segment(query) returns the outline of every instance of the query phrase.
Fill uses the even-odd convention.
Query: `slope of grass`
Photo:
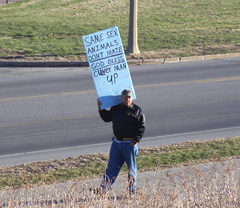
[[[25,0],[20,0],[14,3],[6,5],[0,7],[0,56],[18,56],[23,57],[30,56],[35,57],[42,56],[68,57],[73,56],[79,58],[85,54],[81,36],[114,26],[118,26],[124,47],[127,48],[128,32],[129,10],[129,0],[98,0],[97,2],[93,0]],[[176,54],[183,56],[233,52],[239,50],[240,36],[240,16],[238,11],[240,10],[240,2],[236,0],[230,0],[226,1],[218,0],[141,0],[138,4],[139,9],[138,16],[139,47],[142,52],[168,50],[172,50],[165,56],[170,56]]]

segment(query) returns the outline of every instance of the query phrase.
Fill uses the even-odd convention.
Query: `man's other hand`
[[[98,108],[101,108],[102,104],[102,103],[98,98],[97,100],[97,104]]]

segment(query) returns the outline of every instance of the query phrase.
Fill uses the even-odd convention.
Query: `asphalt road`
[[[89,68],[0,68],[0,166],[4,166],[36,161],[61,158],[65,157],[97,152],[107,152],[111,143],[112,132],[110,123],[105,123],[99,118],[96,103],[97,97]],[[137,97],[134,102],[141,106],[146,116],[147,124],[145,136],[140,144],[140,147],[163,145],[191,140],[198,140],[240,135],[240,58],[224,59],[154,65],[130,66],[130,70]]]

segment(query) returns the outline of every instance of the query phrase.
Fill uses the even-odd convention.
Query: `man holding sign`
[[[106,122],[112,122],[113,134],[113,142],[111,146],[108,165],[100,187],[100,192],[104,193],[109,190],[115,181],[122,166],[125,161],[128,167],[128,179],[129,185],[128,189],[130,194],[135,193],[136,189],[137,169],[136,161],[136,157],[138,153],[138,145],[145,131],[145,117],[140,107],[132,102],[132,92],[128,89],[124,89],[121,94],[121,104],[117,105],[113,107],[109,110],[102,110],[101,107],[102,103],[98,100],[99,113],[101,118]]]
[[[129,170],[129,192],[134,193],[136,189],[136,177],[137,173],[136,158],[138,151],[138,145],[145,131],[145,117],[140,107],[136,105],[131,101],[137,98],[136,97],[123,48],[118,29],[118,27],[113,27],[108,29],[93,33],[82,37],[86,53],[91,71],[98,97],[98,101],[99,113],[102,119],[106,122],[112,122],[113,126],[113,141],[110,152],[110,156],[107,169],[102,181],[100,191],[103,193],[109,190],[114,182],[124,162],[126,162]],[[111,107],[110,111],[104,109]]]

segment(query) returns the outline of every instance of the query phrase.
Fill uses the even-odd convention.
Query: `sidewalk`
[[[3,5],[5,5],[7,3],[12,3],[18,1],[16,0],[0,0],[0,6]]]
[[[193,61],[201,61],[215,59],[227,58],[240,57],[240,53],[230,53],[226,54],[208,55],[201,56],[183,57],[168,58],[152,59],[145,59],[127,60],[128,65],[141,65],[154,64],[175,63]],[[89,65],[87,61],[0,61],[0,67],[88,67]]]
[[[171,197],[175,196],[180,197],[180,200],[186,200],[188,194],[195,196],[204,192],[205,197],[212,197],[213,201],[215,194],[223,194],[227,196],[232,190],[235,195],[235,199],[240,201],[239,195],[240,187],[240,157],[239,159],[196,165],[187,167],[187,166],[147,172],[142,173],[138,173],[138,192],[137,196],[144,195],[146,198],[160,195],[159,199],[169,201]],[[12,191],[4,191],[0,192],[0,207],[11,207],[10,205],[15,203],[14,207],[18,207],[16,203],[22,207],[30,206],[31,207],[41,207],[38,205],[44,205],[43,207],[47,207],[46,205],[50,205],[53,207],[63,204],[71,204],[86,203],[97,197],[94,194],[90,193],[89,188],[97,188],[102,178],[96,178],[83,181],[79,181],[50,185],[46,185],[33,188],[20,189]],[[117,179],[112,191],[109,192],[110,199],[118,199],[118,196],[126,195],[127,179],[127,175],[120,175]]]

